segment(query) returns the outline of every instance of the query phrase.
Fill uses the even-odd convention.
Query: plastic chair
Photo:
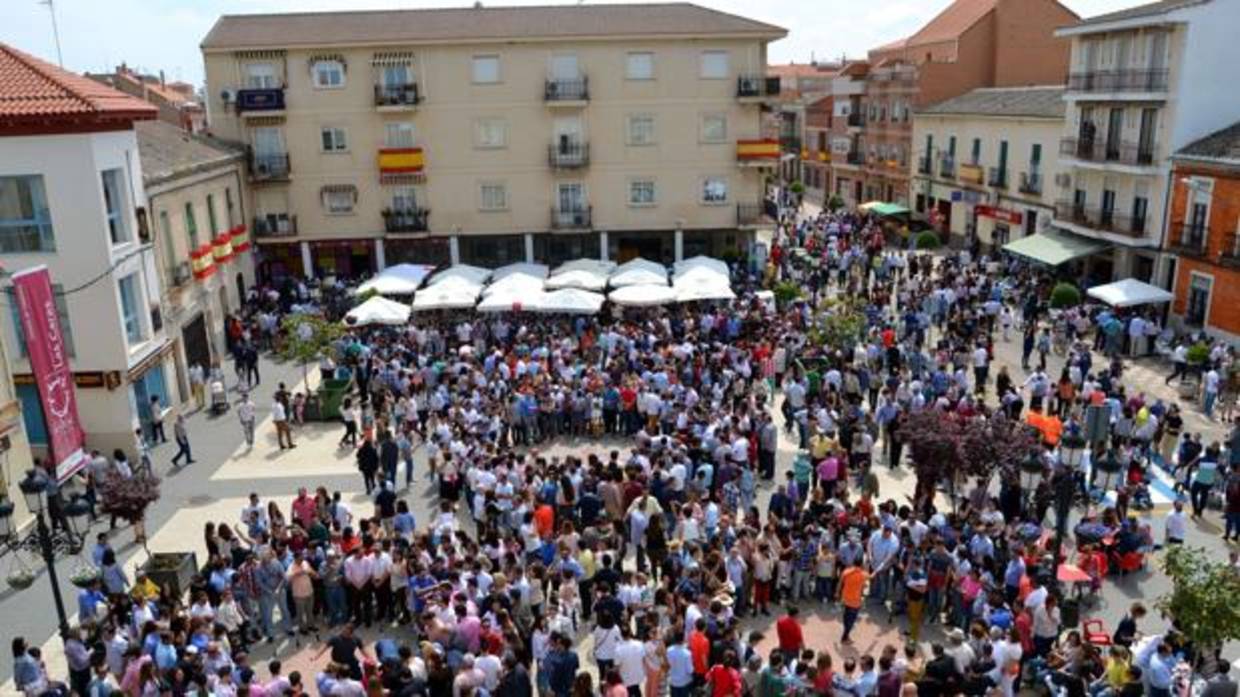
[[[1109,646],[1112,644],[1111,635],[1106,630],[1104,622],[1100,619],[1082,619],[1082,635],[1086,642],[1095,646]]]
[[[1119,567],[1121,572],[1126,573],[1134,572],[1142,569],[1144,566],[1145,555],[1139,552],[1129,552],[1121,556],[1119,560]]]

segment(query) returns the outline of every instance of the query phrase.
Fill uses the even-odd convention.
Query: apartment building
[[[1092,276],[1103,279],[1132,277],[1166,287],[1176,275],[1172,256],[1160,257],[1161,237],[1169,218],[1167,202],[1171,189],[1171,155],[1194,140],[1232,123],[1240,111],[1240,97],[1229,69],[1234,49],[1235,28],[1240,26],[1240,3],[1223,0],[1166,0],[1096,17],[1057,31],[1055,35],[1071,40],[1071,67],[1066,90],[1067,114],[1058,156],[1067,163],[1071,177],[1058,192],[1055,227],[1108,245],[1088,260]]]
[[[1191,143],[1172,155],[1171,195],[1166,236],[1166,250],[1175,257],[1172,316],[1182,327],[1204,330],[1232,341],[1240,341],[1240,121]]]
[[[865,202],[863,188],[865,179],[862,130],[865,120],[864,98],[870,65],[866,60],[850,61],[842,67],[832,84],[833,112],[828,131],[830,151],[829,165],[830,187],[833,196],[838,196],[846,205],[853,207]]]
[[[802,164],[809,156],[810,141],[809,130],[810,112],[816,102],[830,94],[833,80],[840,66],[833,63],[812,62],[805,64],[794,63],[771,65],[765,69],[772,86],[779,85],[779,96],[775,102],[776,108],[772,110],[774,118],[774,134],[779,140],[782,153],[780,167],[778,173],[780,181],[786,184],[799,181],[809,190],[808,174]]]
[[[107,85],[117,90],[151,103],[158,108],[158,119],[166,122],[191,133],[203,133],[206,129],[205,110],[197,96],[192,85],[182,82],[167,82],[162,70],[157,74],[142,74],[123,63],[110,73],[87,73],[87,77]]]
[[[1052,181],[1061,176],[1055,154],[1064,119],[1063,86],[1041,87],[981,88],[915,111],[912,123],[914,155],[910,169],[915,211],[930,220],[938,229],[967,244],[975,238],[989,249],[999,248],[1012,240],[1047,230],[1054,214]]]
[[[804,193],[806,199],[817,204],[825,204],[831,190],[830,175],[831,150],[830,145],[831,130],[834,119],[835,98],[832,94],[817,99],[806,106],[806,138],[801,152]]]
[[[188,377],[190,366],[200,366],[206,372],[228,360],[224,323],[226,315],[242,306],[247,288],[254,284],[254,269],[246,213],[250,205],[245,199],[246,166],[244,152],[200,136],[193,136],[164,121],[149,121],[135,124],[148,206],[153,224],[153,244],[161,281],[160,307],[172,348],[176,390],[168,389],[170,400],[181,405],[192,398]]]
[[[57,295],[59,318],[77,389],[77,403],[88,446],[107,451],[119,447],[132,451],[134,428],[150,420],[152,397],[159,397],[162,409],[171,404],[167,386],[174,367],[160,303],[161,285],[150,230],[135,123],[156,118],[156,107],[0,43],[0,266],[10,273],[41,265],[48,267]],[[46,446],[48,435],[18,316],[13,312],[0,334],[7,350],[29,442],[38,450]]]
[[[272,274],[363,274],[396,262],[462,262],[490,266],[525,260],[553,263],[575,257],[672,259],[745,247],[763,216],[764,177],[779,163],[779,143],[761,137],[761,109],[772,91],[764,77],[767,43],[785,35],[782,28],[688,4],[513,7],[223,16],[202,42],[212,134],[248,147],[256,243],[263,268]]]
[[[911,116],[912,110],[940,102],[980,87],[1008,87],[1059,84],[1068,65],[1068,41],[1053,34],[1056,28],[1077,22],[1077,16],[1055,0],[956,0],[913,35],[869,51],[861,120],[854,144],[862,170],[860,198],[910,204],[909,167],[913,150]]]

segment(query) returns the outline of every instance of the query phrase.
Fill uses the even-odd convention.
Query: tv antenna
[[[59,66],[63,69],[63,60],[54,5],[54,0],[38,0],[39,4],[47,5],[51,18],[54,38]]]

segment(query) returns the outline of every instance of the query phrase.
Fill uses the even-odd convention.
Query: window
[[[135,273],[118,280],[118,286],[121,304],[122,319],[128,341],[132,344],[141,342],[143,338],[140,314],[139,291],[137,285],[137,274]]]
[[[214,196],[208,193],[206,200],[206,204],[210,229],[212,236],[218,235],[220,231],[217,221],[214,204]]]
[[[475,129],[475,141],[476,147],[486,149],[506,148],[507,132],[507,120],[499,117],[487,117],[477,119]]]
[[[702,191],[702,203],[709,204],[722,204],[727,202],[728,196],[728,185],[727,180],[721,177],[708,177],[703,180]]]
[[[63,293],[63,287],[59,284],[52,284],[52,291],[65,348],[70,357],[75,356],[75,351],[71,325],[65,297]],[[6,291],[8,294],[7,301],[15,328],[18,349],[21,357],[27,357],[26,343],[14,292],[11,288]]]
[[[251,63],[246,65],[246,84],[249,89],[272,89],[280,87],[275,67],[272,63],[267,63]]]
[[[972,142],[971,157],[971,164],[976,165],[980,164],[981,150],[981,140],[978,138],[974,138]]]
[[[729,56],[727,52],[715,50],[716,51],[703,51],[700,60],[700,77],[703,79],[727,79],[729,72]]]
[[[631,80],[654,80],[654,54],[651,52],[629,52],[626,57],[626,79]]]
[[[177,265],[178,261],[170,218],[166,210],[159,211],[159,232],[162,239],[165,259],[165,263],[170,274]]]
[[[412,211],[417,209],[416,199],[417,201],[416,191],[414,187],[405,186],[407,187],[398,187],[393,190],[391,208],[396,211]]]
[[[472,82],[475,84],[492,84],[500,82],[500,59],[498,55],[479,55],[472,58]]]
[[[631,206],[652,206],[656,203],[655,196],[655,182],[651,179],[637,179],[629,182],[628,197],[628,204]]]
[[[336,127],[323,127],[321,130],[321,144],[323,152],[343,152],[347,150],[347,143],[344,129]]]
[[[479,188],[479,206],[481,210],[488,211],[500,211],[508,208],[507,189],[505,183],[492,182],[490,183],[482,183]]]
[[[312,79],[314,87],[323,89],[343,88],[345,81],[345,71],[344,64],[337,60],[320,60],[315,62],[312,68]]]
[[[355,200],[356,190],[345,188],[328,188],[323,193],[323,204],[329,214],[348,214],[353,212]]]
[[[403,89],[408,85],[413,84],[412,74],[409,66],[403,64],[399,65],[392,65],[382,66],[381,83],[385,89],[394,91]]]
[[[0,252],[8,253],[21,252],[55,252],[55,242],[42,175],[0,176]]]
[[[1040,143],[1036,143],[1031,145],[1030,167],[1033,172],[1037,172],[1040,166],[1042,151],[1042,147]]]
[[[1185,321],[1188,325],[1200,327],[1204,325],[1208,314],[1213,278],[1193,273],[1191,278],[1188,296],[1187,310],[1185,314]]]
[[[231,229],[234,225],[235,215],[234,204],[230,187],[226,187],[224,192],[228,227]]]
[[[192,203],[187,202],[184,207],[185,215],[185,226],[191,249],[192,250],[198,248],[198,238],[197,229],[194,211]]]
[[[412,123],[406,122],[390,122],[384,124],[384,147],[389,148],[410,148],[414,147],[414,127]]]
[[[655,116],[648,114],[636,114],[628,116],[627,123],[627,144],[633,146],[640,146],[651,145],[655,143]]]
[[[718,143],[726,141],[727,137],[727,117],[723,114],[704,114],[701,119],[700,138],[702,143]]]
[[[119,168],[104,170],[101,174],[105,206],[105,211],[112,244],[119,244],[129,241],[130,237],[127,218],[124,212],[124,177],[123,170]]]

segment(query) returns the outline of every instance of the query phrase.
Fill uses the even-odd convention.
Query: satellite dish
[[[233,101],[234,95],[233,91],[229,89],[223,89],[220,94],[221,100],[227,103]]]

